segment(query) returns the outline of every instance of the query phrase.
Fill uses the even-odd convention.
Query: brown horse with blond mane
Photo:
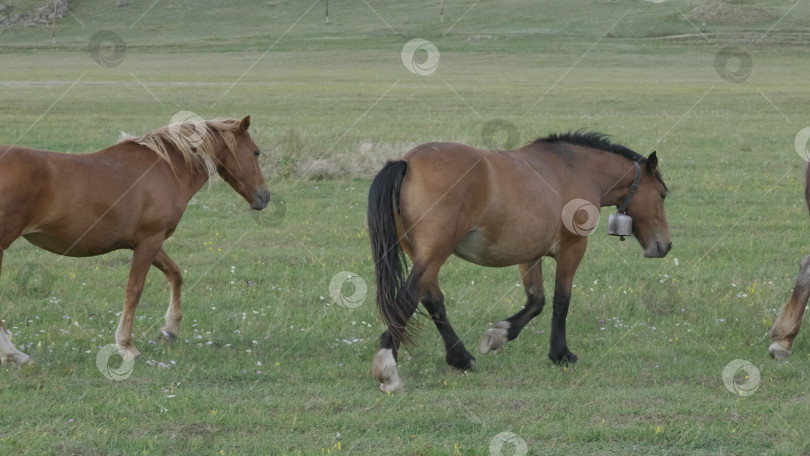
[[[60,255],[75,257],[95,256],[119,249],[132,249],[133,254],[124,307],[116,333],[116,343],[124,359],[134,359],[140,355],[131,340],[133,320],[149,267],[154,266],[164,273],[170,285],[170,301],[161,334],[171,342],[176,338],[182,316],[180,292],[182,280],[180,269],[162,248],[163,243],[175,230],[191,197],[214,175],[218,174],[257,211],[267,206],[270,196],[258,162],[259,149],[248,132],[250,116],[240,120],[213,120],[170,125],[141,137],[125,137],[117,144],[97,152],[83,155],[63,154],[11,145],[0,146],[0,266],[4,251],[21,236],[34,245]],[[0,319],[0,362],[22,364],[30,358],[14,346]]]
[[[435,324],[445,344],[447,364],[460,369],[471,369],[475,360],[454,331],[446,315],[444,300],[438,281],[439,270],[451,254],[476,264],[492,267],[518,265],[527,297],[525,308],[487,330],[478,345],[483,354],[516,338],[523,327],[543,309],[545,303],[541,261],[546,255],[557,260],[549,357],[553,362],[574,362],[578,359],[567,347],[565,328],[574,275],[585,253],[588,236],[593,229],[601,206],[617,206],[632,218],[632,235],[641,243],[645,257],[664,257],[672,247],[663,203],[668,191],[661,178],[655,152],[646,158],[595,133],[578,132],[548,136],[511,152],[495,152],[452,143],[428,143],[412,149],[401,160],[388,162],[373,181],[369,194],[368,218],[377,289],[377,307],[387,330],[383,333],[371,372],[384,392],[402,388],[396,363],[400,343],[410,341],[406,326],[420,301]],[[406,279],[405,254],[413,261]]]

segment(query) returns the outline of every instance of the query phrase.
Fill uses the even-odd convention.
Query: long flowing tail
[[[376,303],[380,315],[393,339],[401,342],[404,336],[403,313],[396,299],[398,291],[405,281],[406,259],[397,234],[395,215],[399,208],[400,187],[408,167],[407,161],[400,160],[388,162],[374,179],[369,190],[368,207],[368,222],[377,291]]]

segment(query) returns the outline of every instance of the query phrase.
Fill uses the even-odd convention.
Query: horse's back
[[[0,205],[3,200],[16,199],[19,192],[25,192],[32,196],[37,190],[37,185],[47,180],[48,170],[45,155],[47,151],[32,149],[14,145],[1,145],[0,150]]]
[[[7,173],[11,171],[21,172],[20,166],[24,166],[27,168],[33,168],[40,164],[43,159],[43,154],[47,153],[47,151],[28,148],[16,145],[0,145],[0,172]],[[7,169],[13,167],[18,169]]]

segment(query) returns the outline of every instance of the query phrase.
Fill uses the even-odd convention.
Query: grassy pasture
[[[55,29],[0,28],[0,141],[74,153],[93,151],[116,142],[120,130],[141,134],[165,124],[180,109],[222,118],[250,115],[271,190],[286,203],[283,218],[254,215],[228,186],[218,181],[196,195],[166,249],[185,272],[184,317],[178,342],[167,348],[157,339],[169,290],[160,272],[151,271],[138,313],[133,341],[143,354],[125,381],[109,381],[96,367],[96,353],[113,340],[128,271],[128,251],[87,259],[60,258],[18,240],[5,254],[0,287],[0,311],[18,346],[36,362],[0,372],[0,454],[497,454],[497,436],[509,431],[526,443],[527,454],[796,455],[810,451],[806,373],[810,364],[810,339],[800,333],[790,363],[778,363],[767,357],[768,329],[791,289],[799,260],[806,254],[807,213],[801,196],[803,163],[792,143],[806,125],[810,62],[806,56],[808,3],[775,1],[731,1],[731,15],[756,8],[770,13],[761,24],[686,20],[696,3],[681,1],[446,1],[444,22],[439,21],[439,2],[330,2],[330,22],[325,23],[323,1],[163,2],[77,0]],[[382,327],[375,314],[365,214],[369,178],[381,164],[423,141],[448,140],[483,146],[482,129],[495,118],[515,125],[522,143],[554,131],[588,128],[610,133],[614,140],[644,154],[657,149],[671,194],[666,207],[675,249],[663,260],[645,260],[637,243],[606,237],[601,223],[576,278],[568,326],[569,345],[581,360],[575,367],[554,366],[547,359],[550,308],[499,354],[478,355],[478,370],[463,374],[445,366],[440,338],[426,320],[417,345],[401,355],[400,372],[408,391],[394,395],[380,394],[368,371]],[[524,301],[516,268],[486,269],[451,259],[441,273],[451,321],[471,352],[487,326],[514,313]],[[399,55],[410,38],[427,38],[441,53],[435,73],[424,77],[406,71]],[[330,298],[330,279],[342,270],[356,273],[369,284],[369,296],[355,309],[339,306]],[[735,358],[752,362],[761,372],[760,388],[751,396],[734,395],[723,386],[722,369]],[[87,49],[92,36],[102,30],[113,32],[127,44],[118,66],[96,64]],[[741,83],[723,79],[716,57],[731,45],[749,57],[752,65]],[[553,288],[553,261],[546,261],[547,291]],[[724,69],[733,73],[745,70],[735,56]],[[305,176],[314,169],[332,177],[317,181]],[[501,454],[521,454],[519,448],[506,444]]]

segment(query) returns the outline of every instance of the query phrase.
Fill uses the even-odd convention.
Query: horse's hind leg
[[[800,330],[803,314],[810,295],[810,254],[801,261],[794,289],[791,298],[783,307],[777,320],[771,330],[772,343],[769,347],[769,354],[777,360],[785,360],[790,356],[793,340]]]
[[[446,362],[453,367],[464,370],[469,370],[475,366],[475,359],[466,349],[452,327],[447,317],[444,301],[444,297],[436,282],[424,295],[422,299],[422,303],[433,321],[443,340],[446,352]]]
[[[0,318],[0,363],[4,364],[11,363],[19,365],[26,363],[30,358],[29,356],[19,351],[13,344],[6,329],[3,324],[2,318]],[[2,261],[3,251],[0,245],[0,271],[2,268]]]
[[[515,339],[530,320],[542,312],[545,304],[542,270],[542,263],[539,258],[535,263],[521,264],[519,268],[527,297],[526,305],[518,312],[512,316],[495,324],[492,328],[488,329],[479,341],[479,350],[483,353],[499,349],[507,342]]]
[[[161,247],[152,264],[162,272],[163,272],[170,286],[170,302],[165,317],[165,325],[161,330],[161,335],[170,343],[174,342],[178,334],[180,321],[182,320],[181,294],[182,276],[180,269]]]
[[[407,280],[397,293],[396,300],[398,309],[396,317],[398,321],[389,324],[387,329],[381,336],[379,348],[372,362],[372,374],[375,380],[380,381],[380,389],[384,392],[392,392],[404,387],[397,371],[397,361],[398,351],[402,341],[407,323],[415,311],[419,301],[418,276],[418,271],[415,265]]]
[[[473,365],[474,359],[466,350],[447,320],[442,294],[438,287],[438,271],[448,255],[436,255],[430,260],[423,261],[417,256],[410,274],[408,278],[397,294],[398,311],[394,318],[398,320],[390,323],[386,332],[382,335],[379,349],[373,361],[372,372],[375,379],[380,382],[380,389],[385,392],[395,391],[404,385],[398,375],[396,366],[399,347],[406,337],[405,329],[418,304],[421,299],[443,338],[447,352],[446,360],[449,364],[462,369],[468,369]]]

